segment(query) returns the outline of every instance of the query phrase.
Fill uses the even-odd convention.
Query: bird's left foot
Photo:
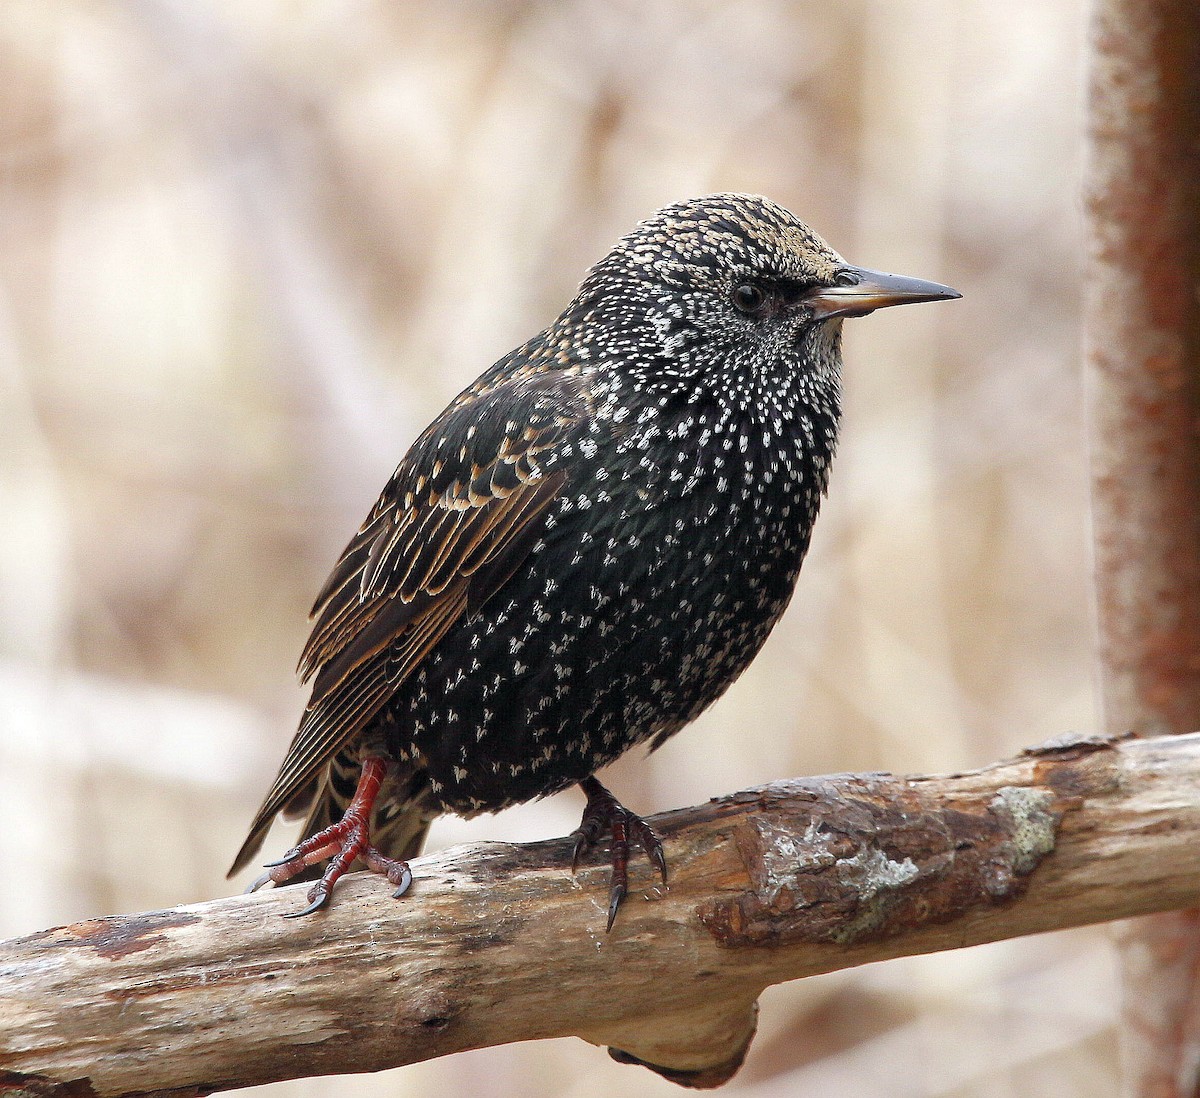
[[[579,783],[588,798],[580,826],[572,833],[575,840],[572,871],[576,870],[581,857],[595,846],[606,832],[611,833],[611,858],[612,870],[608,911],[607,930],[611,930],[619,907],[628,890],[627,866],[631,839],[639,843],[660,874],[663,884],[667,884],[667,867],[661,840],[644,820],[626,808],[593,776]]]
[[[407,862],[387,857],[370,844],[369,821],[374,801],[386,772],[386,761],[377,757],[368,757],[364,762],[357,790],[341,820],[311,836],[290,850],[279,861],[268,864],[267,871],[254,880],[246,891],[253,892],[268,883],[282,885],[316,863],[328,858],[330,862],[324,873],[307,894],[308,906],[283,917],[294,918],[313,913],[327,904],[337,881],[343,876],[357,857],[370,870],[386,877],[396,888],[393,897],[401,897],[411,885],[412,875]]]

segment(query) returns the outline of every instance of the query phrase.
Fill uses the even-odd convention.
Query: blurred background
[[[107,4],[6,0],[0,11],[0,730],[0,937],[87,917],[193,902],[241,889],[223,875],[291,737],[304,697],[292,674],[313,595],[407,445],[457,390],[559,312],[588,266],[640,218],[672,200],[718,190],[761,191],[793,209],[853,262],[947,282],[965,293],[954,305],[889,311],[847,324],[844,440],[796,599],[759,659],[720,703],[654,756],[629,755],[603,778],[635,811],[654,812],[788,775],[847,770],[942,771],[982,765],[1065,730],[1095,730],[1079,339],[1080,165],[1086,16],[1083,0],[775,2],[443,2],[160,0]],[[1106,934],[1093,929],[890,963],[776,988],[764,995],[760,1035],[729,1095],[1114,1096],[1116,992]],[[680,1094],[678,1089],[573,1038],[476,1052],[380,1075],[276,1084],[268,1096]],[[431,844],[563,835],[577,825],[583,797],[573,792],[492,818],[438,823]],[[291,844],[281,826],[266,853]]]

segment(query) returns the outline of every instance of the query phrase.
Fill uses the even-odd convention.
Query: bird
[[[852,266],[787,209],[762,196],[722,192],[669,205],[638,224],[586,273],[575,296],[549,326],[499,360],[454,399],[409,448],[315,600],[298,672],[313,689],[293,741],[228,875],[248,865],[276,816],[304,817],[302,840],[249,886],[315,879],[299,917],[326,906],[341,875],[359,865],[385,876],[401,897],[431,822],[445,812],[469,818],[580,786],[587,801],[574,841],[573,867],[609,837],[608,930],[627,892],[629,854],[639,846],[666,885],[668,864],[658,834],[596,779],[596,772],[639,743],[656,749],[713,703],[751,662],[789,603],[828,481],[841,418],[841,321],[893,305],[958,298],[947,285]]]

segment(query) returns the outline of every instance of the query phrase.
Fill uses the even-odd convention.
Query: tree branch
[[[736,1072],[753,1036],[757,996],[769,984],[869,962],[1192,905],[1200,901],[1200,734],[1147,740],[1076,739],[1052,743],[978,772],[936,777],[847,775],[780,782],[656,817],[673,875],[670,890],[659,888],[645,863],[611,934],[603,933],[607,870],[599,855],[572,880],[566,839],[527,845],[479,844],[418,859],[411,893],[398,901],[370,874],[348,879],[327,911],[295,923],[278,920],[301,902],[302,890],[291,888],[145,914],[92,920],[0,944],[0,1092],[116,1096],[158,1091],[192,1094],[295,1077],[384,1069],[485,1045],[574,1034],[690,1086],[716,1086]]]

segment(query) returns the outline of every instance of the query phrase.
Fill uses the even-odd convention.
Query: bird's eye
[[[738,285],[733,291],[731,297],[732,302],[739,311],[748,315],[756,315],[764,309],[768,301],[768,296],[763,288],[753,283],[744,283]]]

